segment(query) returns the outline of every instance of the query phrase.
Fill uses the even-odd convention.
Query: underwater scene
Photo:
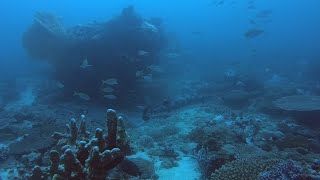
[[[1,7],[0,52],[0,180],[222,180],[320,180],[320,1],[316,0],[155,0],[62,1],[14,1],[3,1]]]

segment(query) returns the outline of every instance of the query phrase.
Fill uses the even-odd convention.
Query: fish
[[[107,94],[109,95],[104,95],[104,97],[108,99],[113,100],[117,99],[117,97],[116,96],[112,94]]]
[[[270,70],[267,66],[265,69],[266,74],[267,73],[271,71]]]
[[[143,76],[143,80],[146,82],[152,82],[153,79],[151,74],[149,75],[147,75]]]
[[[84,60],[80,66],[80,67],[84,69],[88,67],[91,67],[93,65],[90,65],[87,59],[88,58],[84,59]]]
[[[144,75],[144,71],[143,70],[139,70],[137,71],[136,72],[136,77],[142,77]]]
[[[252,10],[257,8],[256,7],[255,5],[254,5],[249,5],[247,8]]]
[[[226,1],[222,0],[220,1],[215,5],[218,6],[223,5],[225,2]]]
[[[106,84],[111,85],[117,85],[118,83],[117,79],[113,78],[109,78],[111,79],[103,80],[102,81],[102,86]]]
[[[192,31],[191,34],[196,35],[202,35],[203,33],[199,31]]]
[[[121,54],[121,58],[126,60],[131,58],[126,54]]]
[[[139,50],[138,53],[139,56],[147,56],[149,53],[143,50]]]
[[[63,84],[59,81],[56,82],[57,87],[61,89],[65,87],[64,84]]]
[[[90,99],[90,95],[89,97],[87,94],[79,92],[74,91],[74,92],[73,96],[77,96],[81,99],[87,101],[91,100]]]
[[[106,93],[110,93],[114,91],[114,89],[110,87],[106,87],[101,90]]]
[[[154,25],[148,22],[144,21],[141,26],[142,29],[145,30],[146,30],[156,33],[159,31],[157,27]]]
[[[143,110],[147,107],[142,105],[137,105],[136,107],[137,109],[142,111]]]
[[[239,61],[234,60],[236,61],[231,61],[227,63],[227,65],[232,66],[238,66],[242,63]]]
[[[176,58],[182,56],[178,53],[172,52],[171,53],[167,53],[165,56],[168,58]]]
[[[257,24],[255,20],[251,19],[249,19],[250,24],[254,25]]]
[[[268,18],[271,14],[272,16],[273,11],[271,10],[267,10],[269,9],[265,10],[262,10],[256,14],[256,17],[261,18]]]
[[[160,66],[156,65],[151,65],[146,68],[152,72],[159,73],[163,73],[164,71]]]
[[[249,39],[255,38],[264,33],[264,30],[258,29],[254,29],[256,28],[252,29],[251,29],[244,33],[244,36]]]

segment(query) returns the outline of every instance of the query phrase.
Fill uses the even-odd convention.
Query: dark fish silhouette
[[[254,10],[252,9],[256,9],[256,6],[254,5],[249,5],[248,8],[249,9]]]
[[[202,32],[198,31],[194,31],[192,32],[191,33],[191,34],[196,35],[202,35]]]
[[[269,15],[271,15],[273,11],[271,10],[262,10],[256,14],[256,17],[259,18],[267,18],[271,16]]]
[[[245,37],[249,39],[255,38],[264,33],[264,30],[258,29],[253,28],[255,29],[250,29],[246,32],[244,34]]]

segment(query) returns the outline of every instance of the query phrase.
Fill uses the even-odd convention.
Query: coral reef
[[[121,84],[121,86],[117,86],[117,90],[113,92],[116,97],[118,104],[127,105],[132,102],[128,102],[130,91],[138,89],[136,72],[156,63],[160,53],[167,45],[167,39],[161,21],[157,21],[153,22],[153,19],[142,18],[135,10],[133,6],[128,6],[118,15],[105,22],[94,22],[83,25],[77,25],[70,28],[66,28],[58,17],[50,13],[44,12],[39,12],[35,14],[33,23],[23,35],[23,45],[29,55],[34,59],[48,62],[56,69],[53,73],[54,79],[63,83],[63,87],[62,91],[66,95],[72,96],[74,91],[81,92],[89,96],[91,100],[96,102],[107,101],[101,91],[101,81],[110,78],[116,78]],[[149,56],[143,56],[138,53],[141,51],[147,52]],[[87,66],[81,66],[81,62],[87,62]]]
[[[4,145],[5,144],[0,144],[0,162],[4,161],[8,158],[9,154],[9,150],[10,151],[8,146]]]
[[[289,96],[283,97],[275,101],[274,102],[275,106],[282,109],[289,111],[311,111],[320,110],[320,96],[301,95],[297,95],[293,96]]]
[[[178,96],[173,98],[169,98],[163,99],[162,103],[151,106],[148,106],[144,108],[142,118],[146,121],[147,121],[152,118],[154,119],[157,118],[166,116],[169,112],[173,111],[186,106],[209,100],[210,98],[209,96],[205,96],[197,94],[187,94],[189,95]]]
[[[275,159],[266,160],[259,158],[253,158],[251,159],[240,159],[232,161],[224,165],[213,173],[211,175],[210,179],[213,180],[231,180],[229,179],[239,180],[246,179],[251,180],[255,180],[259,177],[260,173],[261,173],[270,169],[276,164],[280,161]]]
[[[223,154],[219,153],[217,154],[212,151],[210,151],[206,148],[202,147],[202,148],[197,151],[196,150],[196,155],[197,161],[201,169],[203,179],[204,178],[210,177],[211,174],[217,169],[221,168],[222,166],[223,165],[236,159],[235,158],[233,155]]]
[[[285,120],[276,120],[279,122],[274,122],[271,118],[263,114],[245,113],[237,113],[225,111],[220,111],[223,114],[213,115],[207,120],[201,118],[195,122],[196,126],[187,134],[188,139],[197,144],[194,152],[201,170],[203,178],[220,179],[232,179],[248,177],[247,179],[257,179],[261,173],[275,168],[278,163],[288,159],[295,161],[310,163],[316,157],[318,157],[316,134],[319,133],[307,130],[297,125],[294,126]],[[204,110],[208,112],[212,112],[209,108]],[[312,175],[318,175],[315,173],[308,173]],[[251,169],[257,169],[252,172]]]
[[[44,12],[37,12],[34,16],[34,20],[32,26],[24,33],[23,40],[23,45],[31,56],[36,59],[43,59],[52,58],[56,57],[63,52],[63,48],[66,48],[65,41],[66,35],[66,31],[60,19],[56,16],[50,13]],[[49,41],[51,43],[45,43]]]
[[[0,135],[5,135],[0,138],[5,139],[7,133],[12,136],[9,154],[2,160],[4,169],[1,173],[8,173],[12,176],[27,179],[79,179],[83,177],[89,179],[157,179],[157,174],[163,179],[182,179],[186,173],[197,179],[286,179],[315,179],[319,178],[320,172],[319,154],[320,150],[319,141],[319,133],[317,129],[310,129],[301,124],[297,123],[286,113],[273,116],[262,113],[253,104],[241,110],[226,106],[221,97],[209,102],[187,103],[176,108],[170,105],[171,101],[167,99],[159,106],[170,108],[152,112],[149,122],[137,118],[129,121],[117,115],[115,111],[107,110],[106,126],[99,120],[101,109],[97,112],[78,106],[62,113],[51,109],[41,115],[36,108],[32,111],[24,109],[6,115],[2,112]],[[51,132],[55,129],[62,129],[68,123],[65,133]],[[66,122],[66,116],[75,118]],[[53,133],[52,140],[45,139]],[[82,115],[85,111],[90,111],[86,116]],[[15,158],[14,164],[7,165]],[[25,172],[33,172],[24,177]],[[260,101],[253,97],[251,101]],[[138,113],[131,116],[139,117]],[[133,153],[133,146],[136,153]]]
[[[157,177],[157,175],[155,173],[155,168],[153,163],[145,159],[139,158],[125,158],[119,165],[119,169],[120,169],[128,174],[132,176],[139,176],[140,179],[156,179]]]
[[[108,109],[107,114],[106,127],[108,132],[106,136],[103,135],[103,130],[99,128],[96,129],[95,137],[89,139],[89,134],[86,130],[85,123],[86,125],[86,118],[82,114],[80,121],[80,126],[76,126],[76,119],[71,119],[70,125],[67,125],[67,133],[60,133],[56,132],[51,136],[56,140],[56,144],[51,151],[44,155],[49,158],[50,162],[48,167],[45,167],[43,163],[32,160],[28,160],[28,163],[37,164],[32,170],[31,174],[26,176],[27,179],[46,179],[49,177],[55,179],[105,179],[110,171],[121,163],[121,166],[126,166],[126,162],[124,160],[126,152],[132,152],[132,150],[128,150],[125,148],[130,148],[128,137],[122,121],[122,118],[117,116],[116,110]],[[30,159],[27,155],[24,159]],[[141,174],[134,174],[135,176],[139,176]]]
[[[281,110],[289,116],[297,120],[302,124],[307,125],[311,127],[320,127],[320,125],[318,122],[318,118],[320,114],[320,96],[306,95],[293,95],[289,96],[281,97],[273,102],[275,107]]]
[[[154,141],[152,137],[151,136],[143,135],[145,136],[141,136],[137,141],[138,144],[142,146],[140,147],[146,148],[150,148],[154,147]]]
[[[66,31],[60,19],[52,14],[45,12],[37,12],[34,17],[35,23],[40,26],[51,34],[54,35],[58,36],[62,36],[65,35]]]
[[[273,169],[267,171],[260,174],[259,179],[260,180],[267,180],[280,179],[284,180],[299,179],[303,179],[303,167],[297,165],[296,166],[297,162],[290,161],[286,161],[278,164],[272,168]]]

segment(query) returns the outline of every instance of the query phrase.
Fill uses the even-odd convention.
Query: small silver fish
[[[271,71],[270,70],[267,66],[265,69],[266,74],[267,73]]]
[[[138,53],[139,56],[147,56],[149,53],[143,50],[139,50]]]
[[[177,58],[181,56],[180,54],[175,52],[170,52],[172,53],[167,53],[165,56],[168,58],[174,58],[172,59]]]
[[[136,73],[136,77],[142,77],[144,74],[145,73],[141,70],[138,70]]]
[[[145,108],[145,106],[139,105],[138,105],[135,107],[139,110],[144,110]]]
[[[148,22],[144,21],[141,26],[142,29],[145,30],[150,31],[154,33],[157,33],[159,31],[158,28],[154,25]]]
[[[90,95],[89,97],[87,94],[79,92],[74,91],[74,92],[73,96],[77,96],[81,99],[87,101],[91,100],[90,99]]]
[[[161,70],[161,67],[157,65],[152,65],[148,66],[148,69],[152,71],[153,72],[159,73],[163,73],[164,72],[162,68]]]
[[[113,100],[117,99],[118,98],[114,95],[110,94],[108,95],[104,95],[104,97],[108,99]]]
[[[101,90],[106,93],[110,93],[114,91],[114,89],[110,87],[106,87]]]
[[[102,87],[104,84],[113,85],[117,85],[118,84],[117,79],[113,78],[109,78],[111,79],[103,80],[102,81]]]
[[[152,76],[150,73],[149,75],[143,76],[143,80],[146,82],[152,82],[153,80]]]
[[[61,89],[65,87],[64,84],[63,84],[59,81],[56,82],[57,87]]]
[[[91,66],[93,65],[89,65],[89,63],[87,59],[87,58],[82,62],[83,63],[79,66],[84,69]]]

